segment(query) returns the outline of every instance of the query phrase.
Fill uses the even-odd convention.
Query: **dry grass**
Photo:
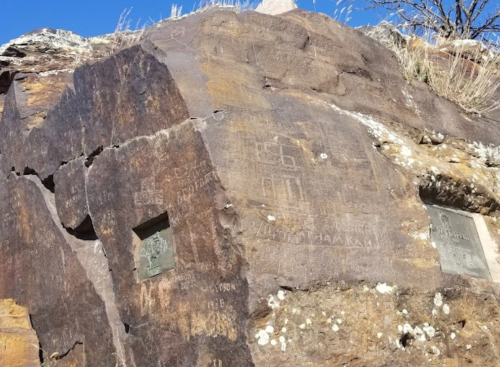
[[[444,70],[434,67],[431,62],[429,70],[430,75],[428,83],[437,94],[454,102],[469,113],[480,115],[494,110],[500,108],[500,101],[493,100],[496,91],[500,85],[500,77],[499,72],[500,58],[500,54],[495,54],[485,60],[479,64],[470,60],[479,60],[481,56],[477,54],[470,58],[465,53],[465,49],[459,47],[456,53],[450,57]]]
[[[133,29],[131,24],[132,20],[129,18],[132,8],[129,9],[124,9],[120,16],[115,30],[110,39],[111,43],[111,53],[114,53],[124,48],[137,44],[140,40],[144,32],[146,27],[146,22],[140,27],[140,18],[136,23]]]
[[[500,101],[494,100],[495,92],[500,86],[500,54],[492,51],[487,53],[487,57],[482,53],[481,48],[477,47],[475,52],[470,53],[470,48],[463,44],[454,48],[451,54],[440,51],[438,47],[422,38],[412,37],[403,43],[398,41],[399,37],[393,37],[387,30],[389,25],[385,24],[382,28],[376,27],[369,35],[378,40],[393,51],[394,51],[399,62],[403,76],[410,84],[416,80],[426,82],[436,94],[454,102],[469,114],[481,115],[494,110],[500,108]]]

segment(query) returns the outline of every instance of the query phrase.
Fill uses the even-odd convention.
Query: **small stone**
[[[339,326],[336,324],[335,323],[332,327],[332,330],[336,332],[339,331]]]

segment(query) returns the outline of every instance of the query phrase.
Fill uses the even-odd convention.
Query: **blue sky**
[[[64,29],[72,31],[83,36],[93,36],[113,32],[115,28],[120,15],[125,8],[133,8],[130,16],[134,26],[139,18],[144,22],[151,18],[156,21],[169,16],[172,2],[182,5],[185,12],[189,12],[195,4],[195,0],[180,0],[176,1],[156,0],[11,0],[2,1],[1,9],[2,13],[0,24],[0,45],[29,31],[39,28],[46,27]],[[308,10],[315,10],[333,16],[336,8],[336,0],[317,0],[315,5],[312,0],[298,0],[298,7]],[[354,26],[370,23],[375,24],[380,17],[373,12],[363,11],[354,11],[351,15],[352,19],[348,24]],[[344,15],[341,20],[344,21]]]

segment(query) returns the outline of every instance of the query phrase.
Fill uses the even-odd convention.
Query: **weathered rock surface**
[[[11,299],[0,300],[0,365],[12,367],[33,367],[40,366],[38,340],[34,330],[31,326],[28,311],[27,309],[18,305]]]
[[[76,69],[43,105],[43,118],[33,113],[34,99],[23,83],[37,75],[11,81],[0,125],[0,298],[13,298],[28,309],[45,358],[57,366],[299,366],[311,363],[318,366],[349,366],[464,365],[497,366],[499,288],[495,282],[441,272],[439,253],[429,235],[430,220],[423,203],[434,203],[482,215],[494,241],[499,237],[499,165],[500,122],[497,114],[471,120],[450,102],[437,97],[422,84],[407,85],[391,52],[370,38],[323,15],[296,10],[277,16],[248,12],[238,14],[230,9],[212,9],[177,20],[162,21],[147,30],[139,44]]]

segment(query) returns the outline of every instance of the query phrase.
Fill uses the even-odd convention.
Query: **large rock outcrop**
[[[497,366],[499,295],[495,273],[499,215],[498,148],[500,137],[498,114],[471,119],[450,102],[437,97],[423,84],[408,85],[401,77],[395,56],[379,43],[323,15],[296,10],[276,16],[214,8],[176,20],[167,20],[150,27],[137,45],[75,69],[66,85],[45,102],[43,119],[34,117],[25,79],[47,77],[38,73],[13,81],[6,96],[0,128],[0,298],[13,298],[28,309],[42,348],[42,358],[58,366],[302,366],[352,366],[463,365]],[[441,205],[474,214],[490,236],[489,279],[446,273],[440,267],[440,255],[429,235],[430,219],[424,203]]]

